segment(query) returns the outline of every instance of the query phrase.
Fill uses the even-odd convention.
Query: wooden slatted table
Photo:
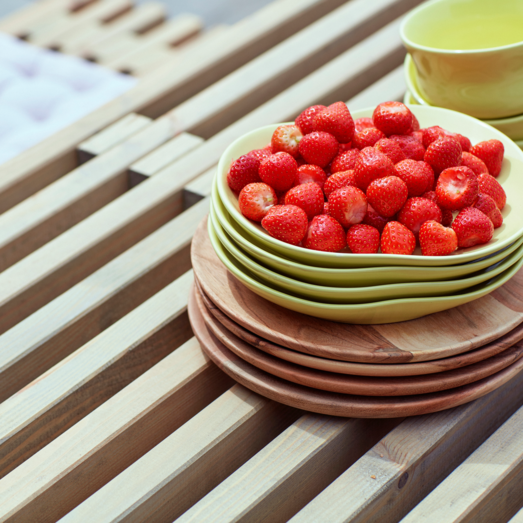
[[[209,209],[210,184],[220,155],[231,141],[255,127],[292,119],[308,105],[345,100],[353,110],[404,96],[403,65],[404,52],[398,30],[402,15],[422,0],[278,0],[237,24],[194,37],[202,25],[191,15],[165,23],[162,6],[154,1],[135,9],[130,2],[109,0],[88,1],[42,0],[0,22],[0,29],[32,41],[135,73],[142,78],[132,91],[0,167],[0,515],[0,522],[206,521],[292,522],[498,522],[523,520],[523,409],[523,376],[486,397],[446,412],[406,419],[378,420],[341,419],[307,413],[267,400],[235,383],[204,356],[187,321],[187,299],[193,279],[189,256],[191,237]],[[192,36],[185,44],[170,46]]]

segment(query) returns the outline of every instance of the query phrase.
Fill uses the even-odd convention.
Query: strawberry
[[[457,249],[458,242],[456,232],[451,228],[445,227],[436,221],[429,220],[422,225],[419,232],[419,238],[422,254],[426,256],[442,256],[449,255]]]
[[[366,193],[368,201],[379,214],[384,217],[392,217],[402,208],[407,200],[408,190],[406,183],[396,176],[388,176],[388,177],[377,179],[370,183]]]
[[[495,202],[491,197],[486,194],[482,194],[480,193],[474,205],[474,207],[478,209],[486,215],[492,222],[495,229],[501,226],[503,222],[503,217]]]
[[[416,133],[420,131],[420,125],[418,120],[414,114],[412,112],[413,123],[412,121],[411,133]]]
[[[442,209],[459,210],[465,207],[471,206],[477,198],[479,188],[478,179],[472,170],[464,166],[452,167],[444,170],[439,176],[436,187],[437,203]]]
[[[482,160],[487,167],[490,175],[497,177],[501,171],[504,154],[504,147],[502,142],[495,139],[480,142],[470,148],[470,153]]]
[[[386,224],[382,233],[380,246],[383,253],[386,254],[402,254],[411,255],[414,251],[416,244],[416,240],[413,233],[408,228],[396,221],[391,221]]]
[[[462,152],[462,158],[461,165],[468,167],[477,175],[484,174],[484,173],[488,174],[488,169],[484,162],[480,159],[472,154],[467,152]]]
[[[277,205],[285,205],[285,200],[286,192],[285,192],[278,194],[277,192],[278,202],[277,200]]]
[[[346,239],[345,232],[340,223],[330,216],[323,214],[324,215],[315,216],[310,223],[307,232],[304,243],[305,247],[310,249],[327,252],[337,252],[343,249],[346,245]]]
[[[388,157],[389,157],[393,164],[396,164],[406,159],[407,158],[405,154],[397,142],[387,138],[384,138],[379,140],[375,143],[374,147]]]
[[[422,194],[421,197],[429,200],[435,203],[437,203],[437,196],[435,192],[435,191],[430,190],[432,191],[428,191]]]
[[[407,159],[411,159],[419,161],[424,159],[425,149],[421,143],[415,138],[411,136],[405,135],[391,135],[389,138],[397,143],[400,147],[405,155]]]
[[[419,232],[421,227],[425,222],[431,220],[441,224],[442,218],[442,213],[437,204],[427,199],[418,197],[408,199],[398,216],[398,221],[404,225],[413,232],[414,236],[418,238]]]
[[[339,146],[337,140],[333,135],[326,132],[313,132],[306,135],[301,139],[298,150],[307,163],[317,165],[320,167],[324,167],[328,165],[337,154]]]
[[[314,131],[313,124],[314,117],[320,112],[327,108],[323,105],[315,105],[307,108],[296,118],[295,123],[300,129],[303,135],[309,134]]]
[[[381,139],[386,138],[385,134],[379,130],[375,128],[367,128],[359,132],[355,133],[352,143],[354,147],[361,150],[366,147],[374,146],[377,141]]]
[[[316,182],[322,190],[327,179],[327,176],[324,170],[319,167],[315,165],[308,164],[304,164],[298,168],[297,175],[295,181],[296,184],[303,184],[311,182]]]
[[[373,207],[368,203],[367,212],[362,223],[368,225],[370,225],[377,229],[381,233],[385,226],[391,219],[383,217],[377,213]]]
[[[455,138],[460,144],[463,152],[469,152],[472,146],[470,139],[458,133],[451,133],[451,136]]]
[[[362,117],[356,120],[355,121],[355,132],[359,132],[365,129],[370,127],[374,128],[375,126],[373,121],[372,118],[366,117]]]
[[[428,169],[422,163],[410,159],[406,159],[395,165],[396,175],[406,183],[409,197],[420,196],[425,192],[431,189],[434,183],[434,175],[430,165]]]
[[[456,167],[460,165],[462,157],[462,152],[461,145],[454,138],[442,137],[444,138],[439,138],[430,144],[426,150],[424,157],[424,161],[428,163],[434,170],[435,174],[439,174],[444,170],[451,167]]]
[[[423,145],[423,133],[419,130],[417,131],[413,131],[407,134],[406,136],[409,136],[413,138]]]
[[[366,191],[368,186],[373,180],[394,175],[395,171],[393,163],[389,158],[379,151],[372,147],[367,147],[361,151],[354,168],[356,182],[359,188]]]
[[[348,171],[343,171],[337,172],[331,175],[327,180],[324,187],[324,192],[327,199],[331,193],[338,189],[342,187],[349,186],[356,186],[355,178],[353,169]]]
[[[430,127],[421,129],[422,137],[422,145],[426,148],[433,142],[440,138],[445,137],[445,130],[439,126],[435,125]]]
[[[339,145],[338,154],[339,155],[352,149],[353,148],[352,144],[352,140],[351,142],[344,143],[340,143]]]
[[[351,149],[347,151],[337,155],[332,162],[331,167],[331,172],[334,173],[341,171],[345,171],[349,170],[354,169],[357,160],[361,152],[357,149]]]
[[[277,128],[272,135],[271,144],[273,153],[280,152],[285,152],[294,157],[298,157],[298,149],[300,140],[303,136],[298,126],[294,125],[282,125]]]
[[[330,215],[329,209],[329,205],[328,202],[324,202],[324,207],[323,214],[326,215]]]
[[[450,227],[453,221],[453,212],[447,209],[442,209],[442,218],[441,222],[443,226],[448,227]]]
[[[324,197],[323,192],[319,186],[314,182],[298,185],[290,189],[285,196],[285,205],[294,205],[299,207],[305,211],[309,220],[310,220],[315,216],[323,212],[324,202]]]
[[[479,191],[480,193],[489,195],[495,202],[499,210],[503,210],[506,204],[506,194],[503,188],[495,178],[489,174],[482,174],[478,177]]]
[[[347,228],[354,224],[359,223],[364,219],[367,209],[367,199],[363,191],[355,187],[347,186],[336,190],[330,194],[328,199],[329,209],[329,214],[339,222],[343,227]]]
[[[246,156],[249,156],[257,159],[261,162],[262,161],[266,158],[272,155],[272,146],[268,146],[268,147],[260,149],[253,150],[249,152]]]
[[[452,223],[452,228],[456,233],[458,241],[458,247],[465,248],[480,244],[488,243],[492,239],[494,228],[492,222],[486,215],[479,210],[473,207],[467,207],[460,211]]]
[[[400,102],[394,101],[390,101],[379,104],[375,109],[372,116],[375,126],[387,136],[394,135],[404,135],[411,131],[413,123],[413,116],[409,108]]]
[[[277,204],[278,200],[276,193],[272,187],[264,183],[252,183],[247,185],[241,190],[238,201],[240,212],[247,218],[260,223],[261,221],[272,207]]]
[[[278,152],[263,160],[260,165],[259,172],[261,180],[269,185],[278,192],[285,192],[291,187],[292,187],[295,181],[298,167],[295,159],[289,154],[285,152]]]
[[[339,143],[346,143],[353,140],[355,126],[349,110],[344,102],[337,102],[330,105],[325,109],[315,115],[313,122],[314,131],[325,132],[333,135]]]
[[[302,241],[306,234],[308,226],[307,214],[299,207],[292,205],[277,205],[272,207],[262,220],[261,225],[271,236],[286,243],[297,245]]]
[[[229,187],[233,192],[238,193],[248,184],[261,181],[259,174],[260,160],[252,156],[244,155],[232,162],[232,163],[227,176],[227,182]]]
[[[353,253],[370,254],[377,253],[380,245],[380,232],[375,228],[369,225],[361,224],[355,224],[347,231],[347,243],[350,249]]]

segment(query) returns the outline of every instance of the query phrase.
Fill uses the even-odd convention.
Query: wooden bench
[[[64,0],[42,0],[0,22],[0,29],[43,45],[133,71],[142,79],[130,92],[0,167],[0,364],[0,521],[18,522],[201,521],[375,522],[522,521],[523,436],[522,425],[523,376],[478,401],[444,412],[407,419],[373,420],[335,418],[307,413],[272,402],[236,384],[204,356],[187,320],[187,299],[193,279],[189,255],[191,238],[209,208],[210,182],[221,153],[232,140],[255,127],[292,119],[308,105],[345,100],[352,110],[403,97],[403,50],[398,30],[402,15],[422,0],[279,0],[235,25],[195,37],[202,25],[192,17],[166,22],[162,6],[154,2],[138,7],[108,0],[72,4]],[[144,51],[158,57],[157,66],[142,71]],[[190,40],[171,48],[176,27]]]

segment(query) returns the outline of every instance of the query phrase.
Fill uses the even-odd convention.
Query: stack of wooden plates
[[[269,398],[294,407],[324,414],[354,417],[385,418],[418,415],[447,409],[476,399],[499,387],[523,369],[523,270],[494,292],[479,299],[452,309],[402,323],[378,325],[350,325],[308,316],[270,302],[250,290],[230,272],[217,255],[210,240],[206,219],[200,226],[193,240],[192,260],[196,281],[189,304],[189,315],[193,329],[203,349],[220,368],[246,387]]]

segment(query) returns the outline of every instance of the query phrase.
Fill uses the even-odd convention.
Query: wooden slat
[[[202,352],[196,340],[192,338],[80,421],[0,481],[0,520],[7,518],[12,522],[36,521],[40,523],[55,521],[73,508],[169,435],[223,393],[232,384],[232,380],[219,370]],[[94,401],[86,396],[85,401]]]
[[[516,513],[513,518],[511,518],[509,523],[522,523],[523,521],[523,509],[522,509]]]
[[[238,384],[229,390],[115,478],[63,518],[63,523],[90,521],[102,523],[116,520],[170,522],[185,511],[268,443],[299,416],[299,412],[256,395]]]
[[[490,523],[496,521],[508,521],[523,505],[522,485],[523,477],[523,408],[521,408],[511,417],[402,520],[405,523],[433,522],[438,523],[442,521],[470,523]]]
[[[183,53],[183,57],[173,69],[169,64],[143,79],[127,93],[16,157],[0,166],[0,213],[13,206],[76,167],[76,145],[130,112],[139,112],[151,117],[157,117],[178,104],[306,26],[317,18],[339,6],[344,0],[278,0],[235,25],[227,34],[207,42],[205,49],[189,47]]]
[[[302,417],[177,520],[177,523],[212,521],[249,521],[278,523],[286,521],[329,484],[401,420],[383,420],[347,419],[309,414]]]
[[[351,96],[400,64],[405,54],[398,33],[400,19],[387,26],[227,128],[198,148],[151,178],[115,200],[0,274],[0,333],[9,328],[160,226],[182,209],[182,190],[187,183],[216,164],[223,151],[233,140],[254,128],[274,122],[292,119],[306,106],[319,102],[328,103]],[[103,157],[99,156],[86,164],[81,169]],[[95,173],[93,184],[98,180]],[[133,138],[139,140],[140,133]]]
[[[33,314],[0,336],[0,402],[5,400],[74,351],[102,332],[182,274],[190,268],[190,243],[197,226],[209,211],[209,200],[200,203],[165,225]]]
[[[519,375],[501,388],[474,402],[446,411],[407,419],[394,429],[292,519],[292,523],[318,522],[322,520],[331,522],[397,522],[403,517],[490,435],[520,406],[523,399],[523,375]]]
[[[212,187],[212,181],[216,173],[216,167],[212,167],[189,183],[183,188],[183,201],[184,209],[187,209],[207,197],[210,196]]]
[[[78,150],[79,162],[84,163],[94,157],[104,153],[116,145],[121,143],[150,124],[152,120],[146,116],[130,113],[130,114],[101,131],[79,145]]]

